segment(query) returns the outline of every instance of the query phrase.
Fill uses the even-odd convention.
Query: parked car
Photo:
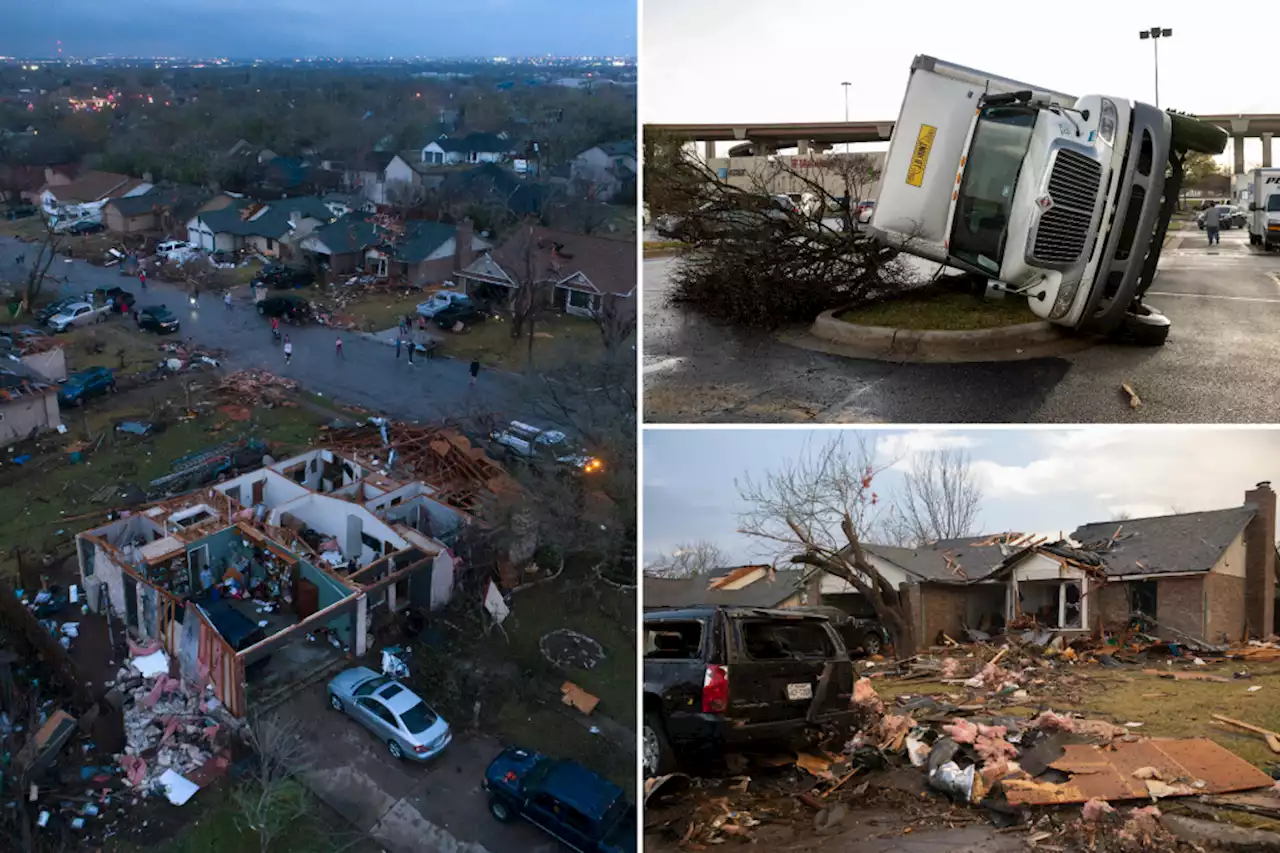
[[[157,244],[155,252],[159,255],[167,255],[176,251],[185,251],[193,248],[191,244],[185,241],[177,240],[171,240]]]
[[[848,652],[860,651],[867,656],[878,655],[891,644],[891,637],[887,629],[877,619],[853,615],[834,607],[826,606],[812,606],[801,609],[827,617],[842,639]]]
[[[1227,205],[1221,205],[1221,211],[1219,220],[1221,230],[1227,230],[1237,228],[1247,227],[1248,221],[1248,213],[1243,209],[1237,206]],[[1197,223],[1200,230],[1205,230],[1205,215],[1212,206],[1201,211],[1197,217]]]
[[[421,316],[429,318],[435,317],[440,312],[451,307],[475,307],[467,295],[459,292],[448,290],[442,290],[436,292],[427,300],[417,305],[416,312]]]
[[[105,322],[112,306],[108,304],[95,307],[87,302],[78,301],[66,306],[48,320],[47,324],[49,328],[55,332],[62,332],[74,326],[81,326],[97,323]]]
[[[71,406],[83,405],[88,399],[105,394],[116,389],[116,384],[112,370],[104,367],[94,367],[70,375],[62,384],[57,396],[60,404]]]
[[[457,323],[462,323],[465,327],[485,321],[486,314],[469,302],[465,304],[455,304],[438,311],[433,318],[438,327],[445,330],[452,330]]]
[[[491,431],[489,439],[497,456],[534,465],[544,463],[564,469],[589,474],[599,472],[603,468],[602,461],[570,443],[564,431],[552,428],[540,428],[521,421],[511,421],[505,429]]]
[[[866,224],[870,222],[874,213],[875,205],[875,200],[860,201],[856,207],[856,221],[861,224]]]
[[[122,304],[129,312],[133,309],[136,299],[132,293],[119,287],[100,287],[91,291],[93,305],[98,306],[106,304],[111,304],[116,312],[121,312]]]
[[[254,277],[253,283],[281,289],[288,288],[299,288],[307,286],[313,283],[315,279],[314,273],[308,268],[273,263],[266,266]]]
[[[215,264],[237,264],[239,261],[238,253],[233,251],[220,250],[213,252],[210,256],[211,262]]]
[[[268,317],[278,317],[288,322],[303,323],[307,321],[311,315],[310,305],[307,301],[298,297],[287,295],[279,295],[266,297],[257,303],[258,314]]]
[[[842,639],[825,616],[800,610],[707,606],[648,611],[644,615],[644,644],[642,758],[647,776],[662,775],[691,762],[719,758],[724,752],[759,741],[790,739],[813,727],[851,723],[856,712],[851,706],[855,673]]]
[[[513,747],[500,753],[485,771],[481,786],[488,792],[490,813],[500,822],[509,822],[518,817],[528,821],[571,848],[586,853],[635,853],[636,813],[622,789],[575,762],[554,759],[532,751]]]
[[[88,220],[80,220],[66,227],[65,233],[72,235],[80,236],[97,233],[104,231],[105,227],[100,221]]]
[[[396,759],[407,758],[422,761],[438,755],[452,741],[449,724],[421,699],[401,683],[365,667],[354,667],[335,676],[327,685],[330,707],[354,718],[385,742],[389,753]]]
[[[84,301],[81,297],[69,297],[60,299],[38,308],[34,313],[35,320],[41,325],[46,325],[50,319],[72,305],[78,304]]]
[[[163,305],[154,305],[145,307],[134,313],[135,321],[139,329],[156,332],[162,334],[177,332],[180,327],[180,320]]]

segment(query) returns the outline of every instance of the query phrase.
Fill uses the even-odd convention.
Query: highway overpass
[[[894,120],[837,122],[744,124],[645,124],[645,132],[666,134],[697,143],[706,143],[706,158],[714,157],[713,142],[742,142],[731,151],[733,157],[748,154],[765,155],[787,148],[798,148],[801,154],[828,149],[836,144],[886,142],[891,138]],[[1272,163],[1272,138],[1280,132],[1280,114],[1199,115],[1200,120],[1224,129],[1232,138],[1234,171],[1238,174],[1244,171],[1244,141],[1248,136],[1262,139],[1263,167],[1270,167]]]

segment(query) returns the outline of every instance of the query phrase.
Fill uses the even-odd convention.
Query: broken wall
[[[317,586],[319,592],[317,609],[322,610],[350,596],[354,591],[321,571],[308,561],[299,558],[298,564],[301,577]],[[344,645],[350,645],[352,638],[352,614],[344,614],[329,621],[326,626],[338,634]]]
[[[104,612],[106,600],[109,600],[112,610],[123,619],[125,614],[124,575],[122,568],[115,562],[105,549],[95,543],[90,543],[92,550],[90,559],[84,561],[81,568],[81,578],[89,606],[96,612]]]
[[[967,610],[968,593],[965,587],[940,584],[920,584],[920,617],[918,621],[917,641],[924,647],[933,643],[939,633],[944,633],[953,639],[959,640],[963,636],[964,622]]]
[[[68,375],[65,354],[61,346],[56,346],[43,351],[28,353],[20,357],[20,362],[47,382],[60,382],[65,381]]]
[[[52,390],[46,393],[31,394],[0,405],[0,440],[9,441],[24,439],[34,430],[40,432],[56,428],[60,423],[56,395]]]
[[[1171,632],[1167,633],[1162,629],[1172,629],[1202,640],[1209,641],[1205,636],[1207,626],[1205,588],[1205,577],[1164,578],[1157,581],[1157,604],[1155,618],[1160,624],[1157,632],[1161,639],[1176,640],[1177,636]]]
[[[1100,615],[1105,629],[1110,632],[1121,632],[1128,626],[1131,614],[1130,601],[1130,582],[1109,582],[1095,590],[1090,597],[1095,599],[1093,612],[1095,616]]]

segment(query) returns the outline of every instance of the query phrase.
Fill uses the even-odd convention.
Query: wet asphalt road
[[[164,303],[180,320],[183,328],[175,337],[226,350],[225,365],[230,369],[259,367],[300,382],[306,390],[402,420],[433,421],[449,418],[464,419],[487,413],[504,413],[509,417],[518,417],[527,393],[519,375],[482,369],[475,388],[469,384],[469,363],[445,358],[425,359],[420,354],[411,368],[404,354],[398,361],[392,347],[364,336],[318,326],[284,327],[294,345],[293,363],[285,365],[281,346],[273,342],[268,320],[256,314],[247,287],[237,289],[231,311],[223,306],[221,293],[201,294],[199,308],[191,308],[186,294],[170,284],[150,279],[145,292],[140,289],[137,279],[120,275],[116,268],[100,268],[79,260],[68,263],[59,258],[49,271],[67,282],[46,282],[45,294],[79,295],[98,286],[122,286],[138,297],[137,307]],[[25,253],[27,264],[33,263],[39,247],[0,236],[0,279],[19,277],[14,256]],[[335,339],[342,334],[343,359],[335,354]],[[132,328],[132,319],[122,320]]]
[[[669,275],[677,259],[647,259],[643,265],[645,422],[1078,423],[1267,423],[1280,421],[1280,255],[1249,247],[1246,230],[1224,231],[1221,246],[1208,247],[1202,231],[1178,231],[1165,251],[1148,301],[1168,315],[1173,324],[1167,345],[1152,350],[1104,343],[1074,355],[1020,362],[952,365],[907,365],[843,358],[791,347],[768,335],[726,329],[684,309],[667,305]],[[1120,384],[1130,383],[1144,403],[1131,410]]]

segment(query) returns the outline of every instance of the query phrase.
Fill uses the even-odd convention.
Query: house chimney
[[[1250,634],[1261,639],[1274,633],[1274,617],[1276,557],[1276,496],[1269,481],[1263,481],[1245,494],[1245,502],[1256,507],[1256,513],[1243,532],[1246,549],[1245,581],[1246,615]]]
[[[459,222],[456,229],[455,240],[455,272],[460,272],[468,267],[474,259],[472,248],[472,243],[474,235],[473,223],[470,218],[465,218]]]
[[[143,173],[142,179],[144,183],[153,183],[153,175],[149,170]]]

